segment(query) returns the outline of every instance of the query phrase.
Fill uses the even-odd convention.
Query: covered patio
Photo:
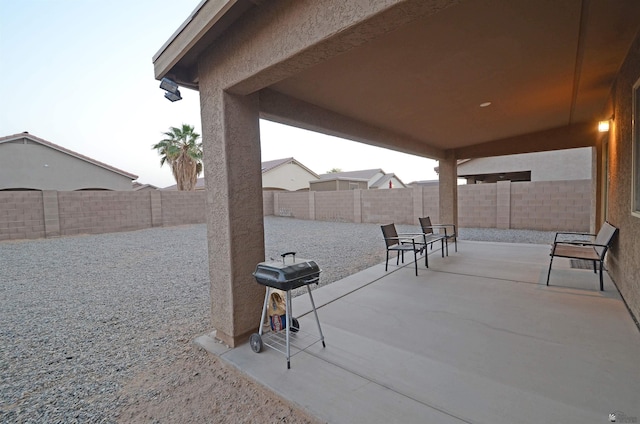
[[[326,342],[326,349],[319,343],[292,357],[290,371],[282,354],[268,348],[256,355],[247,344],[229,350],[209,336],[198,337],[197,342],[266,386],[323,420],[332,423],[380,422],[487,423],[566,423],[609,422],[609,413],[617,413],[619,423],[640,419],[640,333],[612,281],[606,276],[604,292],[598,290],[597,276],[590,270],[571,269],[569,260],[555,262],[549,287],[545,286],[549,247],[541,245],[461,241],[458,252],[441,259],[439,251],[430,252],[429,270],[420,259],[420,275],[415,277],[412,262],[396,268],[395,262],[385,274],[383,263],[314,291],[318,312]],[[300,317],[301,329],[311,331],[316,328],[307,295],[294,298],[294,316]]]
[[[203,0],[153,58],[155,75],[173,101],[179,98],[178,85],[200,91],[206,179],[217,183],[206,188],[212,325],[219,339],[231,347],[241,345],[255,329],[254,310],[261,308],[262,294],[250,275],[264,257],[260,160],[260,118],[439,160],[439,222],[458,224],[457,159],[463,159],[585,147],[592,147],[593,203],[589,211],[593,233],[607,220],[621,230],[610,252],[607,267],[635,317],[640,311],[640,290],[638,286],[640,217],[640,146],[633,105],[640,96],[640,62],[637,54],[640,44],[640,4],[636,1],[572,0],[559,3],[554,1],[385,0],[346,2],[339,0],[297,1]],[[522,271],[521,263],[505,261],[501,272],[516,268],[519,280],[538,281]],[[497,270],[482,259],[478,265],[468,257],[463,268]],[[610,132],[598,133],[598,120],[610,123]],[[414,203],[414,218],[425,216],[423,205]],[[485,290],[498,301],[506,289]],[[348,316],[343,321],[358,322],[358,316]],[[409,332],[418,340],[423,336],[413,329]],[[499,217],[497,225],[510,218]],[[507,193],[499,201],[509,202]]]

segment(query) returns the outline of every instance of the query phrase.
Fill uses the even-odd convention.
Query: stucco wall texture
[[[633,163],[632,159],[633,145],[632,87],[640,78],[640,34],[632,46],[619,74],[611,96],[614,109],[614,119],[609,140],[609,175],[607,219],[620,230],[609,255],[607,263],[610,275],[614,281],[636,319],[640,319],[640,217],[633,215],[631,211]],[[637,172],[640,164],[636,164]],[[638,121],[636,116],[636,126]]]

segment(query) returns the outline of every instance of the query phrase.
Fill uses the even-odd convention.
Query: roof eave
[[[171,78],[180,85],[198,90],[197,59],[200,53],[210,45],[247,10],[255,5],[255,0],[203,0],[183,23],[162,46],[152,59],[154,66],[154,73],[157,80],[167,77]]]

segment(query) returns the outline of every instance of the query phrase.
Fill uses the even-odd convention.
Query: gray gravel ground
[[[0,423],[109,423],[118,421],[117,412],[125,401],[118,391],[131,377],[157,361],[170,362],[174,351],[198,335],[210,331],[206,229],[203,224],[120,233],[37,240],[0,242]],[[286,218],[266,217],[265,222],[266,256],[276,258],[284,251],[296,251],[300,257],[316,260],[322,268],[322,283],[326,284],[383,261],[385,253],[379,225],[305,221]],[[461,229],[461,239],[518,242],[551,243],[554,233],[529,231]],[[399,226],[399,232],[415,232],[415,226]]]

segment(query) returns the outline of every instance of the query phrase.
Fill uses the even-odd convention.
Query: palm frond
[[[161,157],[161,167],[166,161],[170,165],[179,190],[193,190],[197,181],[197,177],[202,171],[203,149],[202,142],[199,142],[200,134],[196,133],[193,126],[183,123],[181,127],[170,127],[169,130],[162,134],[166,137],[151,147],[156,150]]]

